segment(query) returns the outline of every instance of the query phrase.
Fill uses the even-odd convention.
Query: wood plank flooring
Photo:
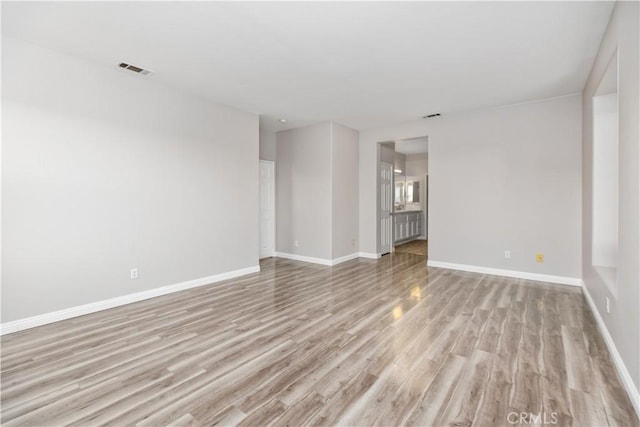
[[[427,256],[427,250],[428,246],[427,244],[427,240],[413,240],[413,241],[405,243],[398,245],[394,248],[397,253],[403,253],[414,254],[418,255]]]
[[[397,253],[378,260],[357,259],[332,268],[276,258],[263,260],[261,273],[124,306],[1,337],[1,421],[4,426],[96,425],[119,426],[209,425],[278,426],[324,425],[507,426],[523,412],[532,425],[556,419],[561,426],[639,426],[579,288],[425,267],[425,256]]]

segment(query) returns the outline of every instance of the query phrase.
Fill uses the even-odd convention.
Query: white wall
[[[380,149],[379,158],[380,162],[384,162],[393,166],[395,162],[395,156],[394,143],[388,143],[388,142],[384,144],[380,144]]]
[[[276,161],[276,133],[267,130],[260,127],[259,136],[259,159],[261,160]]]
[[[2,231],[2,323],[49,312],[257,265],[258,255],[258,117],[187,95],[133,75],[4,37],[2,41]],[[132,267],[139,268],[139,280],[130,280],[129,274]]]
[[[640,6],[638,2],[617,2],[589,78],[583,93],[583,196],[582,214],[583,218],[583,267],[582,272],[584,281],[629,372],[636,389],[640,388],[640,312],[637,307],[640,302],[640,154],[639,143],[640,139],[639,124],[640,120],[639,95],[640,30],[638,20]],[[618,48],[618,108],[619,189],[618,212],[618,273],[617,296],[613,294],[593,267],[591,242],[592,238],[593,168],[593,139],[592,100],[609,62]],[[605,311],[605,297],[611,300],[611,314]]]
[[[276,251],[285,254],[315,258],[326,262],[358,252],[358,132],[333,122],[324,122],[319,124],[278,132],[277,139],[276,187],[277,223]]]
[[[338,258],[358,252],[358,132],[336,123],[332,123],[332,138],[331,143],[332,150],[331,159],[332,183],[331,187],[332,207],[331,233],[332,237],[332,259]]]
[[[394,174],[396,170],[402,171],[399,174],[403,176],[406,175],[406,155],[402,153],[396,151],[394,154]]]
[[[426,152],[422,154],[411,154],[406,156],[406,175],[411,176],[423,176],[428,174],[428,156]]]
[[[331,122],[325,122],[305,127],[278,132],[276,148],[276,215],[277,219],[276,234],[276,251],[291,254],[331,260]],[[294,246],[294,241],[298,241],[298,246]]]
[[[618,233],[618,195],[619,191],[618,180],[618,134],[617,130],[618,122],[618,100],[617,93],[610,94],[593,97],[593,161],[592,165],[593,185],[592,265],[617,269]],[[617,285],[611,284],[616,289]]]
[[[443,116],[435,119],[421,120],[360,132],[360,239],[362,252],[374,252],[376,247],[376,142],[392,139],[403,139],[428,135],[429,139],[429,259],[438,261],[578,278],[581,271],[580,150],[581,96],[571,96],[531,103]],[[537,263],[534,256],[538,251],[545,254],[545,263]],[[511,250],[512,259],[504,259],[504,250]]]

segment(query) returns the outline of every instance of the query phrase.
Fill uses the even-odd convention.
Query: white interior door
[[[392,248],[392,224],[393,194],[393,165],[386,163],[380,163],[380,204],[380,253],[385,254],[390,253]]]
[[[260,258],[270,257],[275,255],[275,163],[271,161],[260,161],[259,171],[260,177],[260,200],[259,204],[260,214],[260,243],[259,254]]]

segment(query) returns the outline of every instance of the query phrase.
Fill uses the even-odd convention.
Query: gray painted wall
[[[424,136],[429,136],[429,258],[439,261],[570,277],[581,277],[581,146],[581,96],[570,96],[537,102],[459,114],[453,114],[430,120],[422,120],[360,132],[360,251],[373,253],[376,248],[376,168],[377,142]],[[536,263],[535,252],[545,253],[545,263]],[[511,260],[504,259],[504,250],[511,250]]]
[[[280,132],[276,133],[276,215],[277,219],[276,232],[276,251],[286,253],[326,259],[331,259],[331,122],[325,122],[320,124]],[[298,246],[293,245],[297,239]]]
[[[277,157],[276,170],[277,228],[276,251],[285,253],[330,260],[358,252],[358,132],[333,122],[325,122],[320,124],[278,132],[276,145]],[[293,245],[298,240],[298,246]]]
[[[582,183],[583,197],[582,210],[583,222],[582,235],[583,279],[631,376],[636,388],[640,388],[640,313],[638,306],[640,299],[640,175],[639,125],[640,111],[638,104],[639,82],[639,47],[640,33],[638,21],[639,2],[617,2],[589,78],[583,93],[583,123],[582,132],[583,164],[583,179]],[[618,141],[619,145],[618,258],[618,296],[613,295],[592,266],[592,186],[593,143],[592,98],[611,58],[618,47],[619,99],[619,118]],[[606,313],[605,296],[610,298],[611,313]]]
[[[405,176],[406,174],[406,155],[402,153],[396,152],[395,151],[394,164],[394,173],[396,169],[397,170],[401,170],[400,175]]]
[[[222,107],[134,75],[3,37],[2,42],[2,323],[256,265],[258,261],[258,116]],[[130,268],[139,268],[139,280],[129,280]]]
[[[352,254],[358,251],[358,150],[358,132],[336,123],[332,123],[332,169],[332,183],[331,187],[332,207],[331,233],[332,237],[332,259]]]
[[[276,136],[275,132],[271,132],[265,129],[260,128],[259,135],[259,159],[261,160],[276,161]]]
[[[394,165],[395,161],[395,153],[393,143],[386,143],[384,144],[380,144],[380,152],[379,156],[380,162],[388,163],[389,164]]]
[[[580,253],[580,219],[581,139],[580,96],[565,98],[467,114],[442,120],[443,129],[430,140],[430,179],[429,256],[432,260],[578,278],[581,274]],[[543,263],[536,262],[535,255],[538,251],[546,256]],[[511,259],[504,259],[505,250],[511,250]]]
[[[428,174],[428,156],[425,152],[424,154],[411,154],[406,156],[406,175],[411,176],[423,176]]]

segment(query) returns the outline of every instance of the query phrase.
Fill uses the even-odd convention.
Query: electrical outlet
[[[544,262],[544,254],[540,253],[537,253],[536,256],[536,261],[540,263]]]
[[[354,247],[355,249],[356,245],[356,239],[354,238],[351,243],[352,243],[352,247]]]
[[[136,268],[132,268],[130,272],[130,279],[135,280],[133,279],[138,279],[138,269]]]
[[[505,259],[510,259],[511,257],[511,252],[507,250],[508,251],[505,251],[504,255]]]
[[[294,241],[294,246],[297,247],[299,246],[299,241],[297,240]]]
[[[610,311],[610,301],[608,297],[605,298],[606,302],[606,311],[609,315]]]

